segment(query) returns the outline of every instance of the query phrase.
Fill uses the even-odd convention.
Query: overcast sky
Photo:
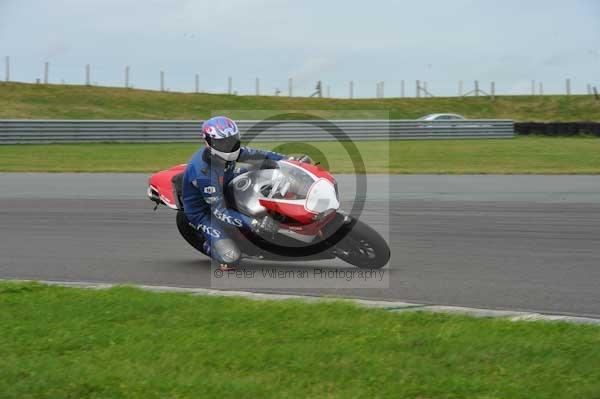
[[[43,62],[50,61],[50,82],[84,83],[84,64],[92,64],[92,81],[102,85],[123,85],[124,65],[131,66],[134,87],[158,89],[160,69],[166,70],[166,86],[175,91],[193,91],[195,73],[199,73],[201,90],[210,92],[227,91],[227,76],[232,76],[234,89],[241,94],[253,93],[255,77],[260,77],[262,93],[272,94],[277,86],[286,92],[288,76],[294,78],[296,95],[308,95],[318,79],[331,87],[332,96],[348,96],[348,81],[355,80],[355,95],[374,97],[376,81],[385,81],[385,96],[399,96],[401,79],[406,80],[406,94],[414,95],[415,79],[427,80],[430,91],[438,95],[456,94],[459,79],[465,81],[466,92],[477,78],[485,90],[493,79],[499,93],[527,93],[533,80],[544,82],[545,92],[564,91],[564,78],[571,77],[575,91],[585,92],[587,82],[600,85],[600,0],[452,0],[389,1],[295,0],[0,0],[0,55],[11,56],[11,80],[31,82],[43,76]]]

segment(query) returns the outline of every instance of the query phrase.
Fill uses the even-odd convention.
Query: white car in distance
[[[468,123],[462,123],[462,121],[467,121],[467,119],[461,115],[448,113],[438,113],[434,114],[430,114],[417,119],[417,128],[453,128],[459,126],[462,128],[477,128],[486,127],[490,125],[481,124],[480,122]]]
[[[438,113],[436,114],[430,114],[417,119],[417,120],[422,121],[448,121],[465,120],[466,118],[462,116],[457,114],[443,113]]]

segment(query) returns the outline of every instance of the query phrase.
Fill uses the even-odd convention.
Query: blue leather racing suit
[[[241,255],[240,251],[234,240],[236,229],[250,229],[253,219],[233,209],[228,209],[224,196],[225,187],[240,172],[236,170],[236,162],[227,162],[211,155],[209,148],[202,148],[193,155],[189,162],[184,173],[182,185],[182,200],[185,214],[191,226],[197,231],[199,240],[204,240],[204,252],[220,263],[229,264],[236,263]],[[273,152],[265,151],[241,146],[237,161],[241,162],[252,161],[258,161],[266,159],[276,160],[287,159],[284,155]]]

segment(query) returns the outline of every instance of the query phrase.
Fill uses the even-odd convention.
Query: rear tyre
[[[194,228],[191,227],[187,218],[183,211],[178,211],[176,217],[176,222],[178,230],[183,238],[193,247],[200,252],[204,254],[203,247],[204,241]]]
[[[350,230],[341,241],[335,245],[335,252],[336,256],[344,261],[360,268],[371,269],[378,269],[386,265],[390,258],[390,249],[386,242],[380,234],[372,228],[358,219],[349,225]]]

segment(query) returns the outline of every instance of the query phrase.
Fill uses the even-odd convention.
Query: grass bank
[[[427,313],[393,313],[382,310],[369,310],[342,303],[259,302],[237,298],[192,296],[183,294],[152,293],[126,288],[98,291],[2,282],[0,288],[0,391],[3,398],[57,397],[64,398],[150,398],[309,397],[480,398],[596,398],[600,393],[600,327],[538,322],[516,322]]]
[[[368,173],[441,174],[600,174],[600,138],[567,138],[521,137],[509,140],[447,140],[376,142],[356,142]],[[186,163],[199,144],[54,144],[50,145],[0,145],[0,172],[152,172],[180,163]],[[262,148],[277,149],[289,153],[296,151],[310,153],[335,173],[350,173],[354,171],[352,160],[340,144],[332,142],[311,143],[319,151],[312,151],[305,143],[289,144],[282,148],[272,143],[259,143]]]
[[[380,118],[382,114],[394,119],[414,119],[429,113],[446,112],[455,112],[470,118],[503,118],[521,121],[600,121],[600,103],[591,96],[500,96],[493,102],[488,97],[441,98],[338,99],[261,96],[243,96],[208,94],[163,93],[155,91],[118,88],[75,86],[71,85],[41,85],[0,82],[0,119],[196,119],[205,118],[219,111],[228,110],[229,116],[254,119],[248,111],[280,111],[299,110],[312,111],[319,116],[340,119]]]

